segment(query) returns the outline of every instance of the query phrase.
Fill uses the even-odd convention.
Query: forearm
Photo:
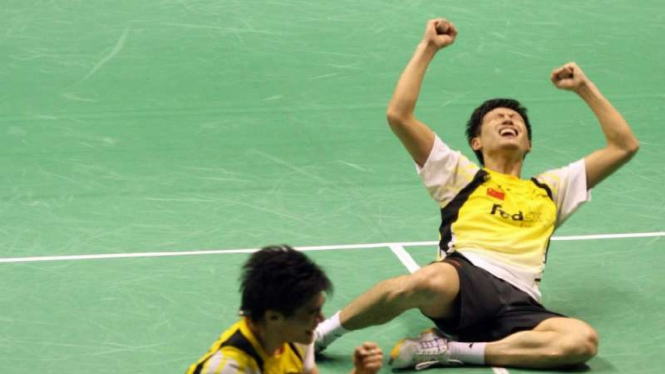
[[[597,117],[607,141],[607,146],[617,148],[632,153],[636,152],[638,147],[638,142],[627,122],[623,117],[604,96],[592,82],[587,82],[578,89],[577,93],[587,104]]]
[[[416,49],[410,61],[402,73],[396,87],[388,107],[388,116],[398,118],[411,117],[413,114],[418,97],[421,90],[422,82],[427,69],[437,51],[436,48],[422,41]]]

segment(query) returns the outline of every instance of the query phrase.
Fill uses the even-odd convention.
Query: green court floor
[[[524,177],[574,161],[605,144],[593,114],[572,94],[556,90],[547,79],[551,69],[575,60],[629,121],[642,147],[631,163],[593,190],[593,199],[560,229],[552,243],[542,289],[547,307],[590,322],[601,333],[600,353],[586,369],[597,373],[656,374],[665,371],[660,355],[665,347],[665,285],[662,268],[665,261],[665,135],[664,2],[652,0],[572,1],[430,1],[102,0],[4,0],[0,9],[0,357],[0,374],[47,373],[182,373],[237,316],[239,267],[250,249],[274,243],[323,249],[307,252],[329,272],[337,290],[324,307],[329,315],[379,280],[408,272],[386,243],[435,242],[440,214],[420,183],[410,159],[386,126],[385,110],[393,88],[430,18],[445,16],[459,27],[457,43],[437,56],[427,75],[416,113],[450,145],[471,157],[462,129],[469,114],[484,99],[500,96],[517,97],[528,107],[534,133],[534,150],[527,158]],[[386,352],[401,337],[417,334],[430,323],[413,311],[385,325],[350,334],[333,346],[320,364],[321,373],[342,374],[349,371],[351,348],[363,340],[376,340]],[[434,245],[403,245],[420,266],[434,259]],[[449,372],[492,373],[492,368],[460,368]],[[615,238],[589,236],[638,233],[643,236]]]

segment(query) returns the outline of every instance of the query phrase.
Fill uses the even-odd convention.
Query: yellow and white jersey
[[[295,343],[285,343],[277,355],[268,356],[256,338],[247,325],[246,318],[243,318],[222,334],[220,338],[214,343],[208,352],[189,368],[186,374],[294,374],[311,372],[314,367],[314,351],[313,344],[306,346]]]
[[[474,264],[507,281],[539,301],[541,296],[538,286],[545,264],[549,241],[555,229],[563,223],[580,205],[591,198],[586,185],[586,171],[583,159],[562,168],[545,172],[529,180],[525,180],[478,167],[459,152],[453,151],[437,135],[431,153],[422,168],[417,167],[418,172],[430,195],[438,202],[442,216],[439,251],[441,257],[454,251],[461,253]]]

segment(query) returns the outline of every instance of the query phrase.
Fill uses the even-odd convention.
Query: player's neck
[[[489,157],[485,156],[484,168],[503,174],[510,175],[520,178],[523,164],[523,160],[521,158],[517,159],[506,157]]]
[[[265,352],[269,356],[273,356],[279,354],[285,342],[282,337],[280,333],[273,331],[269,328],[267,328],[266,324],[261,322],[252,322],[248,322],[248,326],[261,345]]]

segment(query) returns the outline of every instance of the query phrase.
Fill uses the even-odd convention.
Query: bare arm
[[[593,83],[586,77],[581,69],[574,63],[568,63],[552,72],[551,79],[557,88],[571,90],[578,94],[586,103],[596,116],[606,139],[606,146],[585,157],[585,163],[587,179],[587,188],[591,189],[630,160],[639,149],[639,144],[630,127],[623,117],[602,94]]]
[[[416,163],[422,166],[428,157],[434,142],[434,134],[429,127],[415,118],[414,113],[416,103],[420,92],[423,79],[426,71],[437,51],[453,43],[457,34],[454,25],[444,19],[436,19],[428,21],[424,37],[401,75],[387,109],[387,118],[392,130],[401,141]]]

